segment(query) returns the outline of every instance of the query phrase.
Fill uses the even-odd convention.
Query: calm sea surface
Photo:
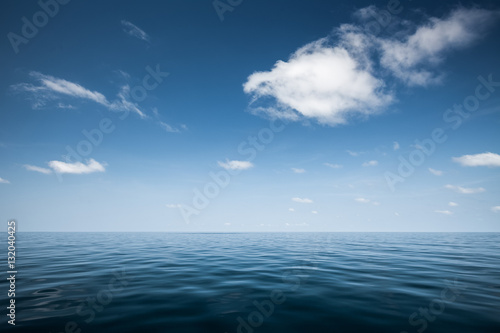
[[[17,233],[16,327],[7,324],[8,289],[7,266],[3,264],[0,297],[2,312],[0,331],[44,333],[127,332],[242,332],[371,332],[442,332],[500,332],[500,233],[265,233],[213,234],[153,233]],[[6,264],[7,252],[5,239],[0,252]]]

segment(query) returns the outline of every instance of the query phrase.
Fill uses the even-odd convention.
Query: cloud
[[[332,125],[344,124],[353,116],[367,116],[375,113],[392,102],[393,98],[391,94],[384,91],[385,85],[383,81],[374,77],[364,65],[360,63],[344,47],[332,45],[330,38],[324,38],[308,44],[302,47],[292,54],[288,61],[277,61],[272,70],[265,72],[256,72],[249,76],[244,86],[244,92],[252,96],[253,100],[252,104],[259,100],[274,100],[269,109],[257,109],[273,117],[295,120],[303,118],[312,118],[323,124]]]
[[[396,76],[400,84],[411,86],[424,86],[440,83],[443,76],[435,72],[436,66],[444,61],[449,52],[469,46],[484,35],[486,31],[499,16],[499,12],[476,8],[468,8],[459,7],[442,18],[431,17],[419,25],[400,21],[396,25],[402,29],[388,37],[376,36],[368,32],[362,24],[344,24],[337,28],[329,35],[300,47],[286,60],[278,60],[270,70],[253,72],[243,85],[243,90],[251,97],[250,111],[255,114],[262,114],[272,118],[279,118],[295,121],[312,119],[321,124],[333,126],[347,123],[358,116],[364,118],[381,113],[396,100],[394,89],[391,79]],[[374,6],[360,9],[355,16],[362,20],[374,20],[369,13],[373,10]]]
[[[91,101],[101,105],[112,111],[131,111],[136,113],[142,118],[147,117],[139,108],[137,104],[129,101],[129,95],[130,87],[126,85],[121,88],[115,101],[111,102],[101,93],[87,89],[79,84],[62,79],[32,71],[29,75],[40,85],[34,85],[30,83],[23,83],[10,86],[15,92],[27,92],[32,94],[34,100],[33,107],[38,108],[44,106],[48,100],[54,100],[64,96],[82,100]],[[58,107],[65,104],[59,103]]]
[[[447,184],[449,185],[445,185],[445,188],[453,190],[458,193],[465,194],[472,194],[485,192],[485,189],[481,187],[477,188],[466,188],[458,186],[451,185]]]
[[[292,171],[295,173],[300,173],[298,174],[302,173],[304,173],[307,171],[304,169],[296,168],[292,168]]]
[[[290,208],[288,209],[290,212],[294,212],[296,210],[294,208]]]
[[[159,125],[166,131],[172,133],[180,133],[187,130],[187,126],[183,124],[180,125],[180,128],[176,127],[174,127],[164,122],[160,121],[159,120]],[[153,112],[155,112],[154,109]]]
[[[408,85],[419,85],[423,86],[440,82],[442,78],[429,69],[444,61],[447,54],[453,50],[465,48],[481,38],[494,21],[499,17],[499,12],[496,12],[478,8],[469,8],[459,7],[442,18],[429,18],[427,22],[416,28],[414,32],[399,40],[394,38],[388,39],[379,38],[377,41],[381,52],[380,64],[391,71],[394,75]]]
[[[309,204],[314,202],[310,199],[306,198],[304,198],[295,197],[291,199],[292,201],[300,203],[305,203]]]
[[[10,181],[7,180],[0,177],[0,183],[9,184],[10,184]]]
[[[376,166],[378,165],[378,161],[374,160],[372,160],[367,162],[366,162],[362,164],[363,167],[367,167]]]
[[[343,167],[343,166],[339,164],[325,163],[324,164],[324,165],[334,169],[338,169]]]
[[[499,212],[500,212],[500,206],[495,206],[491,208],[492,211],[496,213]]]
[[[449,202],[448,205],[452,207],[454,207],[458,206],[458,204],[454,202]]]
[[[451,159],[455,162],[467,167],[485,166],[490,167],[500,167],[500,155],[494,153],[488,152],[472,155],[466,155],[459,157],[454,157]]]
[[[393,150],[395,151],[400,149],[400,147],[399,143],[395,141],[393,144]]]
[[[452,215],[453,213],[451,211],[447,210],[437,210],[434,212],[441,214],[448,215]]]
[[[310,212],[313,214],[318,214],[318,212],[314,210]]]
[[[25,165],[23,166],[26,170],[33,171],[45,174],[51,174],[52,172],[52,170],[45,168],[40,167],[31,165]]]
[[[363,152],[358,152],[347,150],[345,151],[350,155],[354,157],[359,156],[361,154],[363,154]]]
[[[439,176],[443,175],[443,171],[438,170],[430,168],[428,168],[429,172],[436,176]]]
[[[70,163],[59,161],[50,161],[49,166],[57,173],[80,174],[87,174],[97,172],[105,172],[105,166],[98,162],[93,159],[86,160],[86,164],[80,162]]]
[[[369,203],[370,201],[369,199],[363,198],[360,197],[360,198],[353,199],[356,201],[362,203]]]
[[[121,21],[122,27],[124,32],[132,36],[145,41],[148,42],[150,41],[150,36],[141,29],[132,23],[128,21],[124,20]]]
[[[226,162],[224,162],[218,161],[218,165],[227,170],[244,170],[252,168],[254,166],[251,162],[247,161],[230,160],[226,160]]]
[[[166,204],[166,207],[169,208],[173,209],[174,208],[180,208],[183,206],[179,204]]]

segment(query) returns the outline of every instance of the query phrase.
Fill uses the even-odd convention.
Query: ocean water
[[[0,301],[3,311],[0,327],[1,332],[71,333],[128,332],[238,332],[242,333],[263,332],[395,332],[451,332],[500,332],[500,233],[198,233],[17,233],[16,326],[7,325],[8,283],[4,278],[0,283]],[[6,246],[2,246],[0,252],[6,260]]]

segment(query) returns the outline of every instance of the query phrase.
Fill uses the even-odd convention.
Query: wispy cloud
[[[492,211],[496,213],[496,212],[500,212],[500,206],[495,206],[491,208]]]
[[[0,177],[0,183],[9,184],[11,183],[7,180]]]
[[[458,206],[458,204],[454,202],[449,202],[448,205],[452,207],[454,207]]]
[[[250,108],[253,113],[296,121],[304,119],[313,119],[322,124],[333,126],[346,123],[357,116],[365,118],[382,112],[396,100],[394,89],[388,89],[390,76],[398,78],[401,84],[412,86],[424,86],[439,83],[442,76],[435,71],[436,66],[452,51],[466,47],[482,37],[486,31],[499,16],[499,12],[476,8],[457,8],[443,18],[432,17],[418,26],[405,21],[399,25],[401,31],[388,37],[376,36],[368,32],[364,27],[368,20],[373,20],[369,12],[374,7],[366,7],[356,13],[358,18],[366,21],[359,24],[344,24],[334,30],[330,35],[305,45],[295,51],[287,61],[277,61],[272,69],[251,74],[243,86],[244,92],[251,96]]]
[[[393,150],[395,151],[400,149],[400,147],[399,143],[395,141],[394,143],[393,141]]]
[[[447,215],[452,215],[453,213],[451,211],[447,210],[435,210],[436,213]]]
[[[169,208],[173,209],[174,208],[179,208],[183,206],[179,204],[166,204],[166,207]]]
[[[288,209],[290,212],[294,212],[296,210],[294,208],[290,208]]]
[[[305,169],[297,168],[292,168],[291,170],[295,173],[302,174],[300,173],[305,173],[306,171]]]
[[[318,211],[312,210],[314,211],[311,211],[312,214],[318,214]]]
[[[378,161],[374,160],[370,160],[372,161],[368,161],[362,164],[363,167],[367,167],[376,166],[378,165]]]
[[[440,176],[443,175],[443,171],[437,170],[432,168],[428,168],[429,172],[436,176]]]
[[[111,111],[129,111],[137,113],[142,118],[147,117],[139,108],[137,104],[129,101],[129,86],[123,86],[119,92],[116,100],[111,102],[100,92],[90,90],[79,84],[37,72],[31,72],[29,76],[39,83],[37,86],[31,83],[23,83],[10,86],[15,92],[25,92],[30,93],[33,100],[34,100],[33,107],[38,108],[44,106],[48,100],[55,100],[62,96],[69,97],[81,100],[91,101],[99,104],[107,108]],[[58,106],[63,104],[59,102]]]
[[[466,155],[459,157],[454,157],[451,159],[455,162],[467,167],[485,166],[488,167],[500,167],[500,155],[494,153],[488,152],[472,155]]]
[[[97,172],[105,172],[105,166],[98,162],[93,159],[86,160],[86,164],[80,162],[70,163],[59,161],[50,161],[49,166],[57,173],[65,174],[63,173],[72,174],[87,174]]]
[[[370,200],[365,198],[359,197],[361,198],[355,198],[354,200],[361,203],[370,203]]]
[[[45,174],[51,174],[52,172],[52,170],[50,169],[40,167],[26,164],[26,165],[23,166],[26,170],[33,171]]]
[[[187,126],[182,124],[180,127],[174,127],[164,122],[160,121],[159,122],[160,126],[166,131],[172,133],[180,133],[186,130],[187,130]]]
[[[338,169],[343,167],[343,166],[339,164],[325,163],[324,164],[324,165],[334,169]]]
[[[450,189],[458,193],[463,194],[473,194],[485,192],[485,189],[481,187],[477,188],[466,188],[459,186],[452,185],[448,184],[449,185],[445,185],[445,188]]]
[[[124,20],[121,21],[123,31],[131,36],[135,37],[144,41],[149,42],[150,40],[150,36],[145,32],[141,29],[132,23],[128,21]]]
[[[224,162],[218,161],[218,165],[223,168],[227,170],[244,170],[252,168],[254,166],[252,162],[246,161],[230,160],[226,160],[226,162]]]
[[[295,197],[291,199],[293,201],[299,203],[306,203],[308,204],[313,203],[313,200],[312,200],[308,198],[303,198]]]

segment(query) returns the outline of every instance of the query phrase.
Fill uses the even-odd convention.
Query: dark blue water
[[[166,332],[398,332],[500,332],[500,233],[244,233],[240,234],[94,233],[17,233],[16,327],[8,326],[6,313],[8,284],[4,278],[0,284],[0,300],[3,312],[0,328],[2,332]],[[1,247],[2,258],[6,258],[6,246]]]

